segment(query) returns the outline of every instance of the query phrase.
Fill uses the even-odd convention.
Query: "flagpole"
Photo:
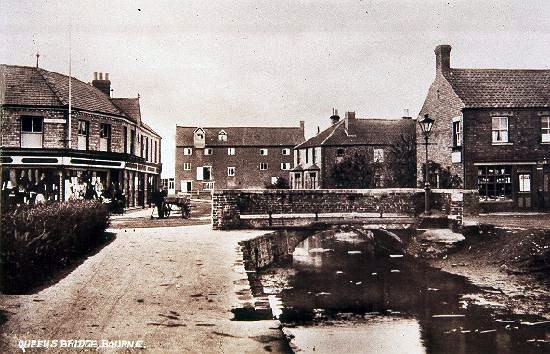
[[[71,45],[72,39],[72,17],[69,23],[69,78],[68,89],[69,93],[68,94],[69,98],[68,107],[68,149],[71,149],[72,137],[72,43]]]

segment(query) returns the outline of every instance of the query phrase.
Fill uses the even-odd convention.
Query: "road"
[[[37,339],[134,340],[142,340],[147,352],[200,353],[240,353],[283,352],[289,350],[276,321],[232,321],[231,309],[245,306],[251,302],[250,290],[237,245],[238,241],[259,235],[261,231],[212,231],[210,224],[174,227],[130,229],[114,229],[116,239],[83,263],[59,282],[33,295],[1,295],[1,306],[8,314],[8,320],[2,327],[2,341],[11,347],[3,351],[16,352],[19,339]],[[38,352],[28,348],[26,352]]]

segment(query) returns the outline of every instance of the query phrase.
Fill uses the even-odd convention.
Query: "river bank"
[[[431,266],[452,274],[464,276],[474,284],[485,290],[483,296],[479,301],[484,302],[511,312],[521,314],[527,313],[536,314],[548,319],[550,318],[550,229],[538,228],[524,228],[506,224],[502,226],[491,224],[480,224],[466,227],[464,231],[465,240],[453,249],[440,253],[436,251],[437,245],[422,243],[416,238],[412,239],[406,250],[409,255],[422,259]],[[507,223],[515,219],[503,216]],[[532,226],[525,222],[521,225]]]

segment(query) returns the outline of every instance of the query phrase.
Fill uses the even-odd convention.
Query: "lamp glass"
[[[429,134],[432,128],[434,121],[433,119],[432,119],[426,114],[419,122],[422,132],[426,134]]]

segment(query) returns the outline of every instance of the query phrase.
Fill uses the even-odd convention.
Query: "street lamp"
[[[428,176],[428,144],[429,138],[434,121],[434,120],[430,118],[428,114],[425,114],[423,118],[418,122],[421,128],[424,137],[425,143],[425,174],[424,178],[425,196],[425,215],[430,215],[429,199],[430,186]]]

